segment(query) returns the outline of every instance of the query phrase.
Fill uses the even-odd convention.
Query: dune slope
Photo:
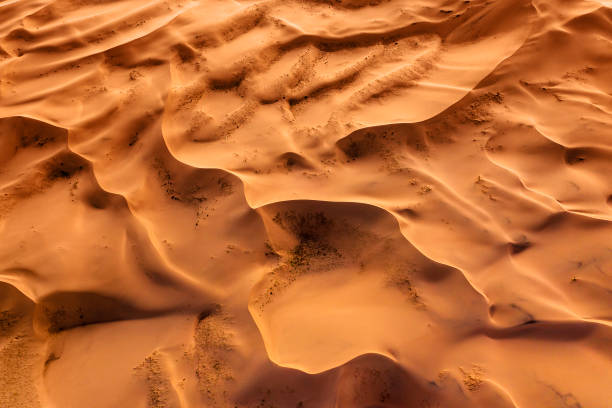
[[[271,408],[477,407],[488,408],[608,408],[612,399],[612,21],[612,3],[598,0],[201,0],[0,0],[0,407]]]

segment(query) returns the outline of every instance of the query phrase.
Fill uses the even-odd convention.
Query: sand
[[[598,0],[243,0],[0,0],[0,407],[81,408],[328,408],[610,408],[612,391],[612,3]]]

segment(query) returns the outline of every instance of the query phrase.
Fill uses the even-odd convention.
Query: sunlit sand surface
[[[612,395],[612,12],[611,2],[544,0],[248,0],[5,0],[0,2],[0,408],[197,408],[609,408]]]

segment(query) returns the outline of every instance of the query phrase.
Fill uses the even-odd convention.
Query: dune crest
[[[430,1],[386,0],[124,0],[15,0],[0,2],[0,407],[284,408],[477,407],[610,408],[612,326],[612,159],[611,2],[596,0],[436,0]]]

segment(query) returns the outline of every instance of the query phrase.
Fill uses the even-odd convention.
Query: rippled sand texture
[[[612,13],[610,2],[571,0],[267,0],[259,1],[201,0],[0,0],[0,407],[100,408],[105,407],[373,408],[378,407],[461,408],[609,408],[612,394]]]

